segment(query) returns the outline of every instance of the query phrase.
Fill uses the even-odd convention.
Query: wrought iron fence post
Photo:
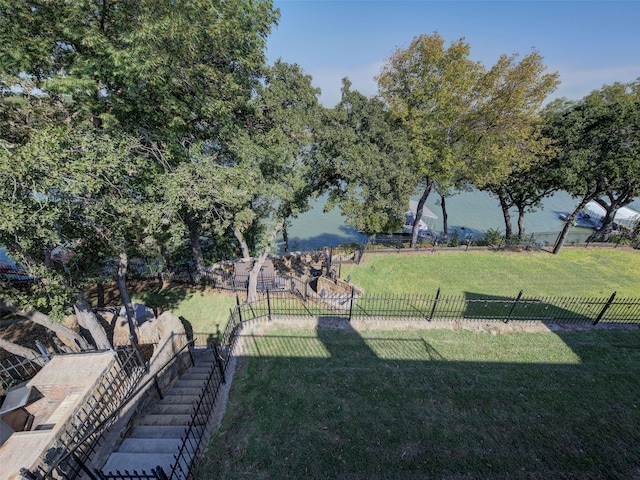
[[[508,316],[504,321],[504,323],[508,323],[509,319],[510,320],[515,309],[523,294],[523,290],[522,289],[519,293],[512,306]]]
[[[267,297],[268,315],[268,321],[271,321],[272,319],[271,315],[271,311],[270,294],[269,289],[267,289],[266,292]]]
[[[351,292],[350,306],[349,313],[349,322],[351,322],[353,309],[354,297],[354,288],[352,285]]]
[[[596,325],[602,318],[613,302],[613,301],[618,293],[614,291],[603,308],[600,312],[597,317],[593,322],[592,325]]]
[[[621,242],[624,236],[624,235],[621,234],[618,238],[618,241],[616,243],[615,248],[617,248]]]
[[[442,289],[438,288],[434,302],[428,321],[432,321],[439,299],[440,294]]]
[[[193,343],[188,347],[188,350],[192,366],[195,366],[195,359],[193,351],[193,348],[195,344],[195,340],[192,340]]]
[[[218,368],[221,376],[221,380],[223,384],[226,384],[225,372],[224,371],[224,366],[222,362],[222,359],[220,354],[218,345],[213,344],[215,345],[212,346],[215,361]]]
[[[159,395],[160,399],[164,399],[164,396],[158,380],[157,374],[153,376],[154,381],[154,385]]]
[[[91,480],[99,480],[91,471],[81,460],[77,455],[75,452],[70,455],[73,459],[90,479]]]
[[[241,305],[240,300],[238,295],[236,292],[236,307],[238,311],[240,318],[240,322],[242,322],[241,307],[240,309]]]
[[[156,476],[158,480],[169,480],[169,478],[161,466],[157,465],[155,469],[152,469],[152,471]]]
[[[144,361],[144,359],[140,350],[139,347],[138,343],[133,335],[129,335],[129,339],[134,349],[136,356],[137,359],[140,363],[140,365],[144,366],[146,371],[148,372],[150,367],[149,363]]]

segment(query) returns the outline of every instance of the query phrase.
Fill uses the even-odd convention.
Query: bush
[[[452,247],[456,247],[460,245],[460,241],[459,234],[457,231],[454,231],[453,235],[452,235],[450,240],[448,244],[448,246]]]
[[[499,244],[502,242],[503,236],[501,231],[497,229],[488,229],[485,236],[483,240],[486,242],[485,245],[494,245]]]

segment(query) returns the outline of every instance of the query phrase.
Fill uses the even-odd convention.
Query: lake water
[[[366,236],[346,224],[337,208],[326,214],[322,211],[326,198],[320,198],[311,210],[294,219],[289,230],[290,250],[306,250],[352,242],[361,243],[367,240]],[[497,199],[484,192],[475,190],[470,192],[462,192],[446,199],[448,218],[449,232],[458,231],[461,237],[483,234],[489,229],[505,230],[502,212]],[[561,212],[572,212],[579,201],[564,192],[559,192],[543,200],[541,209],[525,215],[525,234],[548,232],[559,232],[564,224],[557,215]],[[438,217],[434,229],[439,232],[443,229],[441,208],[438,195],[432,192],[425,205]],[[512,218],[514,233],[517,233],[517,212],[513,211]],[[640,199],[636,199],[629,207],[640,211]],[[592,230],[584,230],[585,238]]]
[[[328,213],[322,212],[326,197],[314,202],[313,208],[292,221],[289,233],[291,251],[308,250],[354,242],[359,244],[366,241],[367,237],[345,223],[345,219],[336,208]],[[484,192],[472,191],[458,194],[447,198],[446,202],[449,221],[449,232],[457,230],[462,238],[469,234],[474,235],[483,234],[489,229],[497,229],[504,233],[504,222],[498,200]],[[572,212],[578,202],[563,191],[543,200],[543,208],[525,215],[525,229],[527,234],[547,232],[559,232],[564,223],[557,217],[559,212]],[[427,201],[426,206],[439,217],[435,225],[435,231],[442,231],[442,214],[438,196],[432,193]],[[629,207],[640,212],[640,199],[637,198]],[[512,221],[515,233],[517,233],[517,213],[513,212]],[[0,261],[7,260],[5,249],[0,248]],[[578,228],[573,230],[584,230],[584,239],[592,231]]]

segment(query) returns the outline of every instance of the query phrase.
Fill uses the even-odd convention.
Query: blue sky
[[[553,96],[580,99],[592,90],[617,81],[627,83],[640,77],[640,1],[457,1],[291,0],[275,0],[275,6],[280,9],[281,19],[268,40],[268,58],[271,63],[279,58],[289,63],[298,63],[313,79],[313,84],[322,89],[321,102],[330,108],[339,101],[341,78],[348,76],[357,90],[369,96],[377,91],[373,77],[378,74],[384,61],[395,49],[407,47],[416,35],[437,32],[449,43],[463,37],[471,45],[471,57],[490,68],[501,54],[528,54],[533,47],[543,56],[548,70],[560,73],[561,85]]]

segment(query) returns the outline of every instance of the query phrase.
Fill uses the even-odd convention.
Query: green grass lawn
[[[552,296],[607,297],[616,291],[619,297],[640,297],[640,251],[629,249],[564,249],[558,256],[543,252],[506,252],[478,251],[407,255],[401,254],[365,254],[364,262],[356,266],[341,266],[341,276],[344,280],[351,274],[351,282],[364,288],[366,294],[391,294],[395,295],[434,294],[439,287],[445,295],[481,294],[515,297],[521,289],[526,296]]]
[[[587,331],[558,334],[546,333],[497,334],[442,330],[406,331],[366,331],[264,327],[245,337],[245,356],[240,359],[223,425],[213,437],[207,457],[199,469],[197,478],[316,479],[530,478],[640,478],[640,331]]]
[[[172,285],[162,288],[151,288],[136,294],[133,300],[164,311],[169,310],[183,321],[188,332],[199,333],[215,333],[219,331],[223,331],[229,318],[231,309],[236,306],[236,300],[234,295],[228,292],[210,289],[194,288]]]

